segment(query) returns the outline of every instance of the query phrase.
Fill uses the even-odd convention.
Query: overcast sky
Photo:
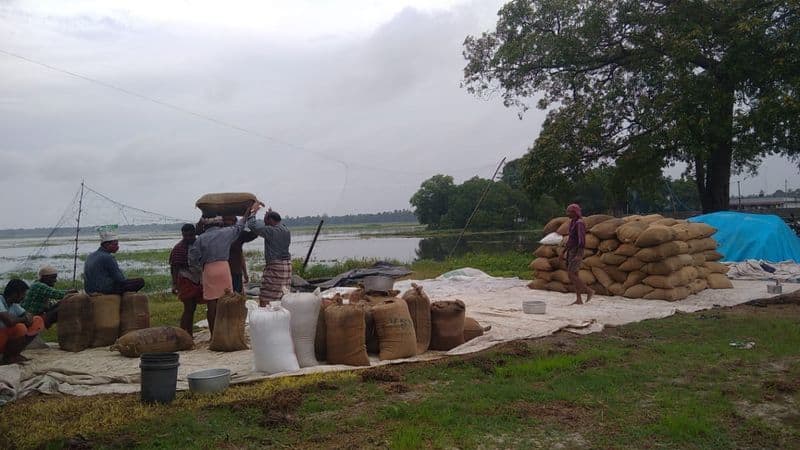
[[[504,108],[499,99],[478,99],[459,87],[463,70],[462,43],[466,36],[493,28],[500,1],[256,1],[248,2],[52,1],[0,2],[0,183],[4,213],[0,218],[0,228],[54,225],[82,181],[120,202],[178,217],[195,218],[194,200],[207,191],[250,191],[287,215],[358,213],[405,208],[421,181],[438,172],[454,175],[458,181],[477,175],[489,177],[502,157],[520,157],[538,135],[545,112],[532,109],[519,121],[516,110]],[[776,158],[767,162],[759,176],[742,182],[742,192],[774,191],[785,183],[800,188],[797,168]],[[179,107],[180,111],[28,62],[2,52],[15,54]],[[221,121],[212,123],[191,113]]]

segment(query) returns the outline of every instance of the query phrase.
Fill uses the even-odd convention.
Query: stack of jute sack
[[[598,294],[673,301],[680,300],[709,288],[716,289],[733,288],[726,275],[728,267],[718,262],[723,256],[717,250],[717,242],[711,237],[717,230],[706,224],[673,219],[654,214],[645,216],[636,215],[619,218],[603,215],[594,215],[583,218],[587,230],[583,262],[577,276]],[[541,245],[534,253],[537,258],[529,265],[534,271],[534,280],[529,284],[530,288],[563,292],[573,292],[574,288],[570,283],[563,255],[570,221],[565,216],[550,220],[543,231],[550,236],[550,242],[561,240],[557,244]]]
[[[59,346],[63,351],[78,352],[88,348],[108,346],[114,344],[118,337],[123,336],[131,332],[147,328],[150,326],[149,300],[146,295],[127,291],[124,295],[104,295],[96,294],[90,295],[82,292],[67,297],[60,302],[58,326],[58,336]]]

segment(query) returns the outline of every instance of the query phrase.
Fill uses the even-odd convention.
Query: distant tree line
[[[416,223],[417,219],[412,211],[404,209],[398,210],[367,214],[354,214],[339,216],[318,215],[314,216],[290,217],[288,216],[283,218],[283,223],[288,226],[316,226],[323,219],[327,225],[377,224],[396,223]]]

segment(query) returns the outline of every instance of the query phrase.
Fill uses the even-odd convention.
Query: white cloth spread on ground
[[[796,280],[800,280],[800,265],[792,261],[786,261],[778,263],[770,263],[765,261],[753,260],[748,260],[740,262],[734,263],[729,263],[729,270],[727,274],[729,278],[747,280],[778,280],[783,282]],[[771,273],[765,270],[762,264],[764,264],[775,269],[775,273]]]
[[[460,299],[467,305],[467,315],[492,328],[489,332],[448,352],[429,352],[406,360],[380,361],[371,356],[372,365],[436,359],[443,356],[476,352],[506,341],[546,336],[564,329],[580,333],[599,332],[605,325],[616,325],[669,316],[678,312],[692,312],[717,306],[733,306],[753,299],[769,297],[763,281],[733,281],[735,290],[706,290],[683,301],[671,302],[598,296],[584,306],[569,306],[575,295],[527,289],[527,280],[491,277],[479,271],[462,269],[432,280],[414,281],[425,289],[432,301]],[[24,365],[0,366],[0,404],[22,397],[34,391],[78,395],[93,395],[107,393],[130,393],[139,391],[140,371],[138,358],[127,358],[104,347],[72,353],[51,349],[29,350],[23,354],[32,360]],[[187,390],[187,373],[209,368],[227,368],[231,370],[233,384],[281,376],[354,369],[350,366],[323,365],[305,368],[295,372],[271,375],[253,371],[252,352],[248,350],[227,353],[208,351],[208,335],[205,331],[196,335],[196,349],[180,352],[180,364],[178,372],[178,389]],[[522,313],[523,300],[539,300],[546,303],[546,314],[540,315]],[[402,291],[410,287],[411,280],[396,282],[395,288]],[[787,290],[797,289],[788,285]]]

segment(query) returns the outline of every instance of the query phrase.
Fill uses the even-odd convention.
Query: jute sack
[[[600,256],[594,255],[583,260],[583,265],[587,267],[602,267],[604,264]]]
[[[192,337],[184,330],[178,327],[166,326],[131,331],[118,339],[109,349],[119,351],[122,356],[129,357],[138,357],[145,353],[160,353],[181,351],[193,349],[194,345]]]
[[[569,292],[569,291],[566,286],[562,283],[557,281],[551,281],[546,284],[546,290],[557,292],[565,293]]]
[[[58,322],[57,330],[59,346],[61,350],[73,352],[78,352],[86,349],[90,347],[92,343],[94,334],[94,317],[92,307],[92,303],[89,298],[85,293],[70,295],[59,303]]]
[[[569,221],[569,217],[557,217],[552,219],[544,226],[543,230],[543,234],[546,235],[557,231],[562,224]]]
[[[469,317],[465,317],[464,330],[464,341],[467,342],[478,337],[482,336],[485,332],[490,330],[492,326],[486,327],[481,326],[478,321],[473,318]]]
[[[94,325],[94,333],[91,347],[103,347],[112,345],[119,336],[120,314],[120,307],[121,297],[118,295],[93,295],[89,297],[92,304],[92,308]]]
[[[578,275],[579,279],[585,283],[586,285],[590,285],[596,283],[596,279],[590,270],[582,269],[578,271]]]
[[[678,241],[670,241],[654,247],[644,248],[636,253],[635,257],[645,262],[653,262],[662,260],[672,256],[686,253],[690,253],[689,248],[686,242]]]
[[[414,325],[406,302],[396,297],[372,308],[380,346],[379,356],[380,360],[387,360],[411,357],[417,354],[417,343]]]
[[[547,290],[547,287],[548,281],[540,279],[535,279],[528,283],[528,288],[538,290]]]
[[[641,270],[641,271],[651,275],[668,275],[679,270],[683,267],[693,264],[693,256],[686,254],[672,256],[663,260],[646,264]]]
[[[567,220],[560,225],[556,231],[560,235],[564,236],[568,235],[569,232],[570,220]]]
[[[623,296],[627,298],[644,298],[647,294],[651,293],[654,289],[653,287],[643,284],[636,284],[629,287],[624,291]]]
[[[552,258],[548,259],[548,263],[549,262],[552,269],[550,270],[560,270],[558,269],[565,270],[566,268],[566,264],[563,258],[559,257],[554,257],[556,258]]]
[[[705,265],[701,267],[697,267],[698,274],[698,278],[706,279],[709,277],[707,276],[711,274],[711,271],[705,267]]]
[[[344,304],[334,303],[325,309],[327,360],[329,364],[339,364],[357,366],[370,366],[369,360],[366,349],[365,336],[365,313],[363,304]]]
[[[538,279],[546,281],[552,281],[552,272],[542,271],[536,271],[535,275],[537,280]]]
[[[615,254],[627,257],[631,257],[635,255],[640,249],[634,245],[629,243],[624,243],[626,244],[622,244],[614,250]]]
[[[585,236],[585,249],[591,249],[593,250],[598,248],[601,242],[599,238],[598,238],[594,235],[588,232]]]
[[[708,287],[712,289],[732,289],[733,287],[732,282],[724,274],[716,273],[710,273],[707,278]]]
[[[707,262],[702,265],[712,273],[727,274],[729,267],[724,264],[716,262]]]
[[[534,260],[531,264],[532,269],[539,271],[539,270],[544,271],[552,271],[553,269],[548,259],[543,258],[539,257]]]
[[[688,286],[691,294],[696,294],[708,288],[708,284],[706,280],[701,278],[697,278],[691,282]]]
[[[335,302],[341,303],[341,294],[336,294],[333,299],[322,299],[321,301],[315,334],[315,355],[318,361],[325,361],[327,358],[327,352],[326,343],[327,329],[325,319],[325,309]]]
[[[722,259],[723,259],[723,255],[717,250],[707,250],[703,252],[703,254],[706,262],[711,262],[718,261]]]
[[[691,239],[691,232],[690,234],[688,223],[679,223],[670,227],[676,232],[676,240],[687,241]]]
[[[641,217],[641,221],[646,223],[651,224],[657,221],[665,219],[662,215],[658,214],[649,214],[651,215],[646,215]]]
[[[443,301],[433,302],[431,306],[431,319],[432,323],[431,340],[430,348],[434,350],[448,351],[464,343],[464,336],[463,334],[466,308],[464,303],[460,300],[455,300],[451,301]]]
[[[596,225],[590,229],[590,232],[602,240],[612,239],[616,236],[616,232],[619,227],[624,223],[621,219],[611,219]]]
[[[613,284],[613,282],[609,275],[601,268],[597,267],[592,267],[591,270],[592,273],[595,277],[598,283],[607,289]]]
[[[608,290],[612,295],[617,296],[622,296],[625,291],[621,283],[612,283],[608,288]]]
[[[688,223],[690,239],[701,239],[711,237],[717,230],[713,227],[704,223],[699,223],[695,222],[693,223]]]
[[[612,253],[603,253],[600,258],[603,264],[611,266],[617,266],[625,262],[628,258],[624,256],[619,255]]]
[[[145,294],[130,292],[126,292],[121,296],[120,311],[120,321],[119,336],[123,336],[129,332],[137,330],[150,328],[149,298]]]
[[[551,272],[551,280],[560,282],[564,284],[570,283],[569,274],[564,270],[556,270],[558,271]]]
[[[614,219],[614,217],[609,215],[601,214],[597,214],[595,215],[591,215],[583,218],[584,222],[586,226],[587,230],[599,224],[608,220]]]
[[[675,231],[670,227],[655,225],[651,225],[641,233],[635,242],[635,245],[642,248],[658,246],[658,245],[675,240]]]
[[[243,216],[246,212],[253,204],[257,200],[256,196],[250,193],[210,193],[202,196],[196,202],[196,206],[202,211],[205,216]]]
[[[649,226],[645,223],[640,221],[629,221],[631,222],[626,222],[616,230],[616,236],[619,241],[623,243],[634,243],[638,238],[641,233]]]
[[[657,220],[653,222],[652,221],[652,225],[658,225],[671,227],[672,226],[679,223],[679,221],[675,219],[671,218],[662,218],[664,219]]]
[[[650,275],[643,280],[643,283],[658,289],[671,289],[688,285],[693,279],[697,278],[698,272],[693,266],[688,266],[682,268],[678,271],[666,276],[662,275]]]
[[[248,312],[245,305],[246,301],[245,297],[236,293],[226,290],[222,297],[217,300],[217,306],[214,329],[209,346],[209,350],[225,352],[230,352],[249,349],[247,343],[245,336],[245,324]]]
[[[689,248],[689,253],[696,253],[703,252],[709,250],[716,250],[717,246],[717,242],[712,238],[704,238],[700,239],[694,239],[687,241]]]
[[[682,300],[686,298],[690,295],[690,291],[688,287],[682,286],[677,288],[669,289],[655,289],[643,297],[646,299],[660,300],[671,301],[677,301]]]
[[[616,239],[608,239],[601,241],[597,249],[601,252],[608,253],[613,252],[620,246],[620,242]]]
[[[590,257],[595,255],[595,250],[587,248],[586,247],[583,251],[583,257],[586,258]]]
[[[644,266],[644,262],[635,257],[629,257],[626,261],[619,266],[620,270],[627,272],[632,272],[640,270]]]
[[[691,263],[695,266],[703,266],[706,261],[705,254],[703,253],[696,253],[691,255],[693,259],[693,263]]]
[[[416,337],[416,349],[418,355],[428,350],[430,344],[431,332],[431,318],[430,307],[431,303],[430,299],[424,291],[422,287],[412,282],[412,288],[402,294],[402,298],[407,304],[414,328]],[[538,279],[539,287],[536,289],[543,289],[547,282],[542,279]]]
[[[541,245],[534,251],[534,255],[540,258],[551,258],[557,256],[556,247],[549,245]]]
[[[614,282],[623,283],[626,281],[628,274],[627,272],[623,271],[617,267],[613,266],[606,266],[602,268],[604,272],[606,272],[609,276]]]
[[[642,217],[641,215],[630,215],[622,218],[625,223],[641,221]]]
[[[640,284],[643,279],[649,275],[645,273],[640,271],[634,271],[629,273],[624,283],[623,284],[623,288],[627,290],[627,289],[636,285]]]
[[[598,283],[588,286],[594,291],[596,295],[602,295],[606,296],[611,295],[607,288],[606,288]]]

